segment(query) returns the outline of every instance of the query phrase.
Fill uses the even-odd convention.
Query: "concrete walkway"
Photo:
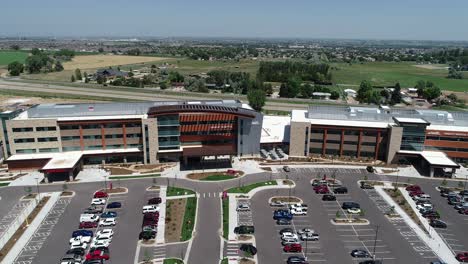
[[[46,196],[51,196],[47,202],[35,218],[30,224],[29,226],[22,235],[16,242],[9,252],[5,257],[2,262],[2,264],[10,264],[14,262],[14,261],[31,238],[49,212],[53,207],[60,197],[61,192],[56,192],[48,194],[43,194]]]
[[[161,198],[160,210],[159,221],[160,219],[157,229],[156,243],[159,244],[165,243],[165,231],[166,211],[166,195],[167,187],[165,186],[161,186],[160,189],[159,197]]]
[[[448,264],[457,264],[459,263],[454,257],[452,253],[448,247],[444,242],[440,236],[436,233],[430,236],[420,228],[392,198],[385,192],[383,187],[379,186],[375,186],[375,189],[390,206],[394,206],[396,212],[401,216],[408,226],[410,226],[420,239],[425,242],[427,246],[431,248],[431,249],[440,259]],[[416,205],[409,195],[405,194],[404,188],[399,188],[408,202],[414,210]],[[427,220],[421,218],[422,222],[427,224]],[[419,215],[419,211],[417,214]]]

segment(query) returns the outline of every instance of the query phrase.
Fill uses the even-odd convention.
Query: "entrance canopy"
[[[456,169],[460,168],[460,165],[456,163],[448,157],[447,157],[445,153],[441,152],[433,151],[409,151],[401,150],[397,152],[399,154],[413,156],[418,156],[422,158],[431,166],[437,167],[452,168],[456,168]]]

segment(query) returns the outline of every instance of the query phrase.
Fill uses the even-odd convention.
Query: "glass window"
[[[77,125],[62,125],[64,126],[60,126],[60,130],[74,130],[79,129],[79,126]]]
[[[43,148],[39,149],[39,152],[42,153],[55,152],[59,152],[59,149],[57,148]]]
[[[63,150],[64,152],[69,151],[79,151],[82,149],[78,146],[73,146],[75,147],[63,147]]]
[[[44,138],[38,138],[38,142],[54,142],[58,141],[58,138],[56,137],[46,137]]]
[[[84,138],[82,139],[89,140],[97,140],[102,139],[102,135],[87,135],[82,137]]]
[[[32,132],[33,130],[33,128],[31,127],[26,127],[22,128],[13,128],[12,131],[15,132]]]
[[[14,139],[14,143],[30,143],[35,142],[34,138],[22,138],[18,139]]]
[[[82,128],[83,129],[100,129],[101,127],[101,125],[97,124],[91,124],[87,125],[83,125]]]
[[[80,140],[80,136],[64,136],[60,138],[62,139],[60,140],[65,141],[76,140]]]
[[[36,149],[18,149],[17,148],[16,153],[22,154],[31,153],[36,153]]]
[[[104,125],[106,129],[107,128],[122,128],[122,124],[118,123],[109,123],[111,124],[106,124]]]
[[[56,127],[54,126],[50,126],[52,127],[36,127],[36,131],[40,132],[43,131],[56,131]]]

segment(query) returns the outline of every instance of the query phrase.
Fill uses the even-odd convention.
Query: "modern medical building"
[[[60,174],[71,177],[77,174],[83,165],[108,163],[139,162],[147,164],[170,161],[179,161],[183,164],[199,163],[206,157],[213,158],[235,156],[251,156],[259,153],[263,115],[255,111],[247,105],[235,100],[209,101],[159,102],[71,104],[43,104],[34,106],[24,111],[3,112],[0,116],[2,118],[0,138],[3,143],[3,152],[10,170],[38,169],[46,174]]]
[[[146,164],[173,161],[189,166],[220,159],[230,160],[230,157],[262,157],[266,159],[291,158],[299,160],[317,156],[335,159],[345,159],[369,161],[379,160],[388,163],[409,162],[422,170],[422,174],[430,176],[448,175],[460,167],[459,163],[468,163],[468,113],[431,110],[382,107],[342,106],[311,106],[306,110],[292,110],[290,116],[265,116],[255,111],[248,105],[236,100],[213,100],[207,101],[113,103],[49,104],[37,105],[25,110],[9,111],[0,114],[0,139],[3,143],[3,152],[10,170],[38,169],[48,175],[59,175],[72,177],[78,173],[84,165],[91,164],[138,162]]]

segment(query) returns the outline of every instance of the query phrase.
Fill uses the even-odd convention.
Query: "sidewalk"
[[[166,204],[167,200],[166,199],[166,195],[167,187],[165,186],[161,186],[160,189],[159,197],[161,198],[160,211],[160,220],[157,229],[156,244],[160,244],[165,243],[165,230],[166,210]]]
[[[50,198],[35,218],[30,224],[29,226],[22,235],[16,242],[9,252],[5,257],[2,262],[2,264],[6,264],[13,263],[14,261],[21,252],[24,247],[28,242],[36,231],[44,219],[48,214],[60,197],[61,192],[55,192],[50,194]]]
[[[406,213],[384,190],[384,188],[380,186],[375,186],[375,189],[381,196],[390,206],[394,206],[396,212],[401,216],[408,226],[410,226],[413,230],[424,243],[437,255],[440,259],[448,264],[456,264],[460,263],[454,258],[454,256],[448,247],[444,242],[440,236],[435,232],[431,232],[431,234],[435,234],[430,238]],[[403,188],[399,188],[402,193],[407,201],[412,207],[414,210],[415,206],[414,201],[409,196]],[[420,219],[427,229],[426,223],[428,226],[428,224],[426,219]],[[418,212],[417,214],[419,217],[420,215]]]

